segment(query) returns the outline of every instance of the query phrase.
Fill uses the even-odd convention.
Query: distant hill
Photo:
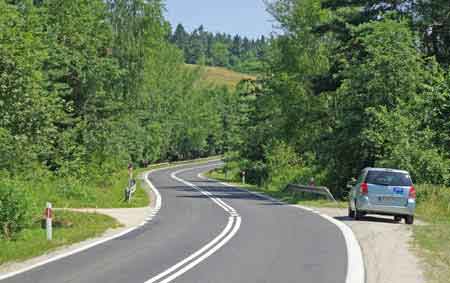
[[[182,24],[178,24],[170,38],[170,42],[183,51],[186,64],[199,64],[209,66],[223,67],[240,72],[252,74],[259,74],[263,68],[262,63],[269,51],[272,38],[267,38],[263,36],[254,39],[240,36],[222,33],[214,33],[207,31],[202,25],[191,32],[186,31]]]
[[[217,67],[201,66],[197,65],[187,64],[188,68],[200,68],[201,72],[202,81],[208,84],[211,84],[219,86],[224,85],[233,88],[242,80],[248,79],[251,80],[256,80],[255,76],[250,75],[237,72],[221,67]]]

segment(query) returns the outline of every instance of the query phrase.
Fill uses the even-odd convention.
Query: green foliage
[[[6,239],[10,239],[14,237],[17,232],[26,227],[33,221],[33,204],[31,200],[23,190],[19,190],[13,187],[13,184],[1,181],[0,186],[0,236]]]
[[[266,168],[252,179],[280,189],[288,182],[308,182],[306,175],[314,176],[323,185],[329,186],[337,197],[345,197],[347,181],[358,174],[363,167],[378,166],[400,168],[410,171],[416,183],[449,184],[450,178],[448,119],[449,75],[444,71],[446,50],[441,45],[444,31],[436,27],[430,28],[429,15],[439,14],[438,24],[448,21],[446,16],[435,9],[442,3],[422,1],[417,6],[407,4],[408,1],[386,1],[284,0],[272,1],[268,8],[278,23],[281,33],[271,44],[271,49],[267,57],[266,75],[255,88],[246,89],[239,93],[240,127],[239,142],[231,149],[238,151],[247,168]],[[434,37],[436,45],[430,48],[429,36]],[[290,159],[299,160],[296,166],[290,165]],[[435,55],[438,62],[427,56]]]
[[[299,169],[301,162],[299,158],[295,152],[292,147],[289,146],[284,143],[281,143],[273,145],[275,146],[266,152],[267,168],[268,172],[268,182],[276,188],[284,188],[288,184],[296,179],[299,174]]]
[[[423,185],[416,186],[418,207],[417,212],[423,219],[430,223],[436,224],[441,223],[450,224],[450,191],[447,187],[425,184]]]
[[[211,66],[228,67],[239,72],[253,74],[261,73],[264,59],[268,50],[270,40],[263,36],[257,39],[250,39],[237,35],[233,37],[227,34],[217,33],[216,34],[206,31],[202,25],[190,33],[186,31],[182,24],[178,24],[173,32],[171,36],[171,42],[184,52],[185,63]]]
[[[120,223],[108,216],[99,214],[64,211],[55,211],[54,216],[53,223],[56,224],[53,230],[53,241],[48,241],[45,236],[45,233],[41,226],[41,222],[39,218],[28,227],[21,232],[11,241],[0,241],[0,249],[3,251],[0,254],[0,265],[11,262],[21,261],[47,253],[59,247],[67,246],[91,238],[101,236],[106,230],[120,227]]]
[[[123,202],[123,190],[128,180],[124,170],[129,162],[137,163],[193,158],[222,153],[232,142],[232,137],[224,133],[237,129],[233,120],[237,112],[233,109],[234,93],[227,89],[199,85],[199,71],[185,68],[183,53],[169,42],[170,28],[163,15],[163,3],[159,0],[92,0],[0,1],[0,176],[11,181],[0,192],[4,198],[14,198],[12,202],[2,202],[3,232],[8,237],[29,224],[21,220],[29,212],[28,197],[32,206],[43,207],[47,200],[60,207],[125,207],[131,205]],[[146,206],[149,198],[142,189],[138,191],[131,206]],[[225,64],[228,49],[217,45],[216,59]],[[25,197],[23,202],[14,200]]]

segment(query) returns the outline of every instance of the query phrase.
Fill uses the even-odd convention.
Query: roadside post
[[[130,179],[127,188],[125,190],[125,202],[126,200],[129,204],[131,201],[132,195],[135,193],[137,185],[136,181],[134,179]]]
[[[245,171],[242,171],[242,184],[246,185],[245,184],[246,179],[245,181],[246,173]]]
[[[129,163],[128,168],[128,173],[129,177],[128,184],[125,190],[125,201],[129,203],[131,202],[132,195],[136,190],[136,186],[137,186],[136,182],[133,178],[133,164],[131,163]]]
[[[52,240],[52,204],[49,202],[48,201],[46,207],[45,211],[46,227],[47,236],[47,240],[50,241]]]

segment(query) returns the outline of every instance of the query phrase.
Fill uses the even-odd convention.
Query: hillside
[[[201,72],[202,81],[208,84],[218,85],[218,86],[222,85],[227,86],[233,88],[242,80],[248,79],[252,80],[256,80],[255,76],[245,74],[236,72],[225,68],[220,67],[198,66],[199,65],[186,64],[190,68],[200,68]]]

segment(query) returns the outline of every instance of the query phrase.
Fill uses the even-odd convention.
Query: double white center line
[[[176,176],[178,174],[186,171],[199,169],[205,167],[211,167],[211,165],[185,169],[177,171],[171,174],[172,178],[188,186],[193,188],[209,198],[215,203],[229,214],[227,225],[219,235],[206,245],[183,260],[179,262],[165,271],[145,282],[146,283],[167,283],[172,281],[197,265],[209,257],[232,239],[239,229],[241,224],[241,218],[234,208],[229,205],[209,192],[203,190],[197,186]]]

